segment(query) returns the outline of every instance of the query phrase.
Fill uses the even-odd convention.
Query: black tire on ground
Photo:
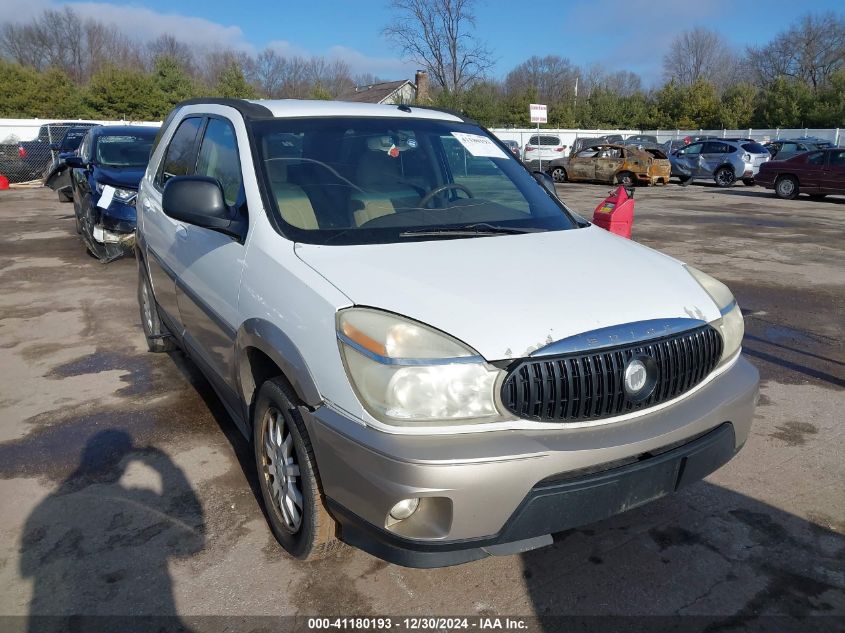
[[[817,201],[819,201],[825,199],[827,194],[809,194],[810,199]]]
[[[73,201],[73,196],[69,195],[63,191],[59,190],[57,193],[58,200],[63,203],[68,203]]]
[[[636,179],[632,172],[626,171],[622,171],[617,176],[617,183],[622,185],[626,187],[634,187],[636,184]]]
[[[268,380],[260,387],[254,408],[253,425],[254,454],[260,487],[269,525],[279,544],[293,557],[304,560],[317,560],[338,551],[344,545],[336,538],[337,526],[324,505],[312,446],[299,410],[295,405],[296,397],[286,381],[279,377]],[[279,475],[276,464],[281,464],[283,475]]]
[[[743,178],[742,181],[746,186],[754,186],[755,182],[754,178]]]
[[[733,170],[731,167],[723,166],[716,170],[714,174],[714,180],[718,186],[724,188],[732,186],[735,182],[736,178]]]
[[[686,187],[693,183],[693,179],[691,176],[683,176],[679,177],[679,183],[682,187]]]
[[[549,173],[552,178],[554,182],[559,183],[566,182],[567,178],[566,172],[564,168],[559,166],[555,166],[550,169]]]
[[[138,270],[138,288],[137,292],[142,326],[149,352],[159,353],[172,351],[178,348],[177,343],[160,319],[145,266],[139,261]]]
[[[778,197],[784,199],[795,199],[799,193],[799,185],[796,178],[790,175],[785,175],[778,178],[775,184],[775,192]]]

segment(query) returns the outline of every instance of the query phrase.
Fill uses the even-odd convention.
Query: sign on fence
[[[543,104],[530,104],[530,122],[539,124],[540,123],[547,123],[547,105]]]

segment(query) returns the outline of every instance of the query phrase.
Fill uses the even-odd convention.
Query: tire
[[[60,202],[65,203],[69,203],[73,201],[73,197],[69,195],[63,191],[59,190],[61,191],[57,191],[57,197],[59,201]]]
[[[754,186],[755,182],[754,178],[743,178],[742,181],[746,186]]]
[[[312,446],[300,413],[295,405],[296,399],[291,389],[282,378],[273,378],[263,383],[259,390],[253,416],[253,435],[254,453],[260,488],[268,522],[277,542],[292,556],[301,560],[317,560],[338,551],[344,545],[336,538],[337,526],[324,506]],[[285,463],[282,477],[274,464]]]
[[[552,168],[549,173],[553,180],[557,183],[562,183],[567,181],[567,177],[565,169],[562,167],[557,166]]]
[[[714,173],[714,180],[719,187],[726,188],[734,185],[736,178],[734,171],[731,167],[724,166],[717,169]]]
[[[693,180],[692,176],[683,176],[679,177],[679,183],[682,187],[686,187],[692,184]]]
[[[636,178],[632,173],[627,171],[623,171],[618,174],[616,178],[618,184],[620,184],[626,187],[634,187],[636,184]]]
[[[775,193],[780,198],[790,200],[797,198],[799,191],[799,187],[796,177],[789,175],[785,175],[778,178],[775,184]]]
[[[143,263],[139,262],[138,269],[138,289],[137,293],[143,332],[150,352],[159,353],[176,350],[178,346],[170,333],[160,319],[147,273]]]

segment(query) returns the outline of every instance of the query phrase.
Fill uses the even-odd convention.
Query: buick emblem
[[[632,359],[625,368],[624,377],[625,392],[630,396],[635,396],[645,387],[648,377],[646,366],[640,359]]]
[[[624,369],[623,376],[623,385],[625,393],[628,399],[635,402],[639,402],[648,398],[654,390],[657,382],[659,372],[656,361],[648,355],[639,355],[630,359]]]

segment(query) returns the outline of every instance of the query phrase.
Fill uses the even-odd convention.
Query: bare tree
[[[383,31],[385,35],[402,53],[405,58],[425,67],[435,83],[450,93],[457,95],[467,88],[472,82],[482,77],[493,64],[492,52],[472,34],[475,24],[473,9],[475,0],[392,0],[391,7],[396,14],[394,20]]]
[[[579,71],[567,59],[554,55],[550,55],[541,58],[536,56],[530,58],[517,66],[507,74],[504,84],[508,92],[523,92],[527,90],[534,90],[538,99],[543,103],[555,104],[574,95],[575,82]]]
[[[831,12],[816,15],[807,14],[788,30],[777,34],[771,42],[761,47],[751,47],[747,49],[748,62],[758,82],[762,84],[770,83],[779,77],[791,77],[802,80],[815,90],[826,85],[832,75],[845,64],[845,18]]]
[[[161,35],[146,44],[147,51],[149,58],[150,66],[152,66],[158,58],[167,57],[178,61],[183,70],[190,73],[194,70],[194,60],[193,52],[190,46],[180,41],[170,33]]]
[[[715,31],[701,27],[697,27],[679,35],[675,38],[663,60],[664,73],[667,80],[673,80],[682,85],[690,85],[700,80],[710,81],[720,90],[736,80],[737,69],[737,57],[724,38]]]

